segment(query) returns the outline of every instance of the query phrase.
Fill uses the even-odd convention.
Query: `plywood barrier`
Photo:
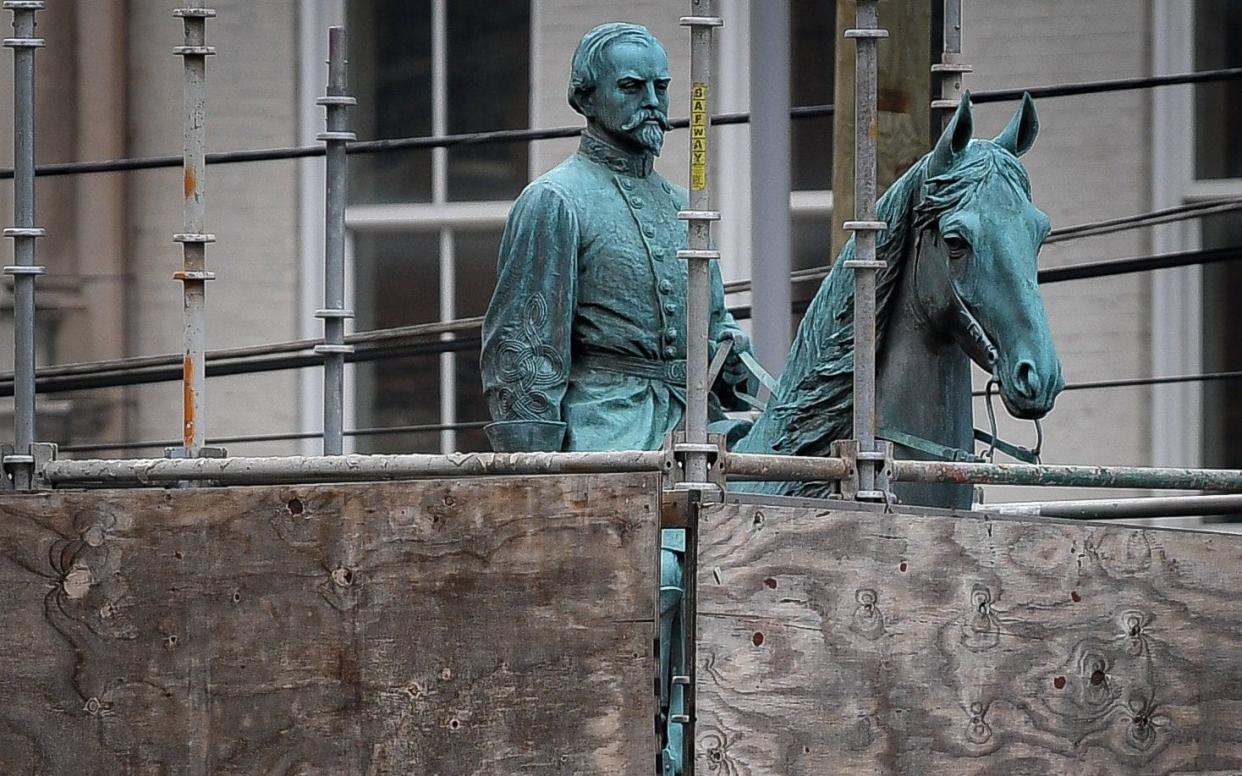
[[[711,507],[704,513],[699,584],[699,773],[712,775],[993,774],[1024,776],[1060,774],[1235,774],[1242,772],[1242,536],[1059,522],[735,505]]]
[[[627,774],[654,761],[652,650],[659,479],[650,475],[584,475],[397,483],[207,489],[68,492],[0,497],[0,773],[11,775],[298,774]]]

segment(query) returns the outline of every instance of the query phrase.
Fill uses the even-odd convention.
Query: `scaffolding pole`
[[[46,42],[35,36],[35,13],[45,7],[39,0],[7,0],[2,7],[13,12],[14,37],[2,40],[4,47],[12,48],[14,53],[14,226],[3,229],[3,235],[14,240],[14,264],[3,268],[3,272],[13,278],[15,335],[14,350],[14,451],[4,457],[5,472],[12,476],[12,485],[19,489],[30,489],[33,479],[35,428],[35,320],[36,314],[35,281],[46,269],[35,264],[36,249],[35,240],[46,233],[35,225],[35,114],[35,51]]]
[[[845,31],[845,37],[856,40],[857,48],[855,79],[855,220],[844,222],[843,228],[854,233],[854,255],[843,264],[854,271],[853,441],[856,445],[857,481],[853,496],[860,500],[878,501],[886,498],[886,491],[877,485],[877,465],[883,461],[884,453],[879,451],[876,440],[876,276],[885,263],[876,259],[877,235],[888,227],[876,217],[876,170],[878,41],[889,34],[878,26],[878,0],[857,0],[856,28]]]
[[[372,455],[202,458],[190,459],[62,460],[47,462],[41,473],[48,486],[165,486],[188,481],[208,482],[221,485],[365,481],[505,475],[584,474],[639,472],[666,472],[672,465],[664,451],[621,451],[615,452],[531,453],[460,453],[448,455]]]
[[[939,97],[931,101],[933,133],[939,134],[955,111],[963,93],[963,76],[973,71],[972,67],[962,61],[962,0],[943,0],[943,40],[941,61],[931,67],[933,80],[939,84]]]
[[[1236,494],[1202,495],[1105,499],[1066,500],[1061,501],[1000,503],[980,506],[977,511],[994,512],[1002,514],[1092,520],[1195,517],[1242,514],[1242,495]]]
[[[345,309],[345,211],[347,195],[347,167],[346,142],[356,140],[356,135],[347,129],[347,108],[357,103],[348,93],[346,33],[344,27],[334,26],[329,29],[329,76],[326,96],[319,98],[316,103],[326,107],[326,131],[318,134],[316,139],[326,143],[326,191],[324,295],[324,307],[314,314],[324,321],[324,341],[313,349],[324,359],[323,398],[323,455],[339,455],[343,452],[344,426],[344,367],[346,355],[354,353],[354,346],[345,343],[345,321],[353,317],[353,311]]]
[[[174,48],[174,53],[182,57],[184,66],[183,102],[184,116],[183,199],[183,231],[173,236],[173,240],[183,245],[183,269],[173,274],[183,285],[183,342],[182,365],[183,402],[182,447],[167,450],[170,457],[193,458],[203,454],[206,446],[205,391],[205,286],[215,275],[206,270],[206,245],[216,239],[205,231],[205,100],[206,57],[216,52],[205,41],[206,20],[217,14],[194,0],[187,0],[186,7],[174,10],[174,16],[181,18],[184,26],[184,44]]]

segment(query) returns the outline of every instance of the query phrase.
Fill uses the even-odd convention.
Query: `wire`
[[[1181,74],[1039,86],[1014,89],[982,91],[972,94],[972,102],[980,104],[1019,100],[1026,92],[1038,99],[1177,85],[1242,79],[1242,68],[1225,68]],[[575,137],[581,133],[582,126],[565,126],[545,129],[511,129],[437,136],[427,136],[350,142],[346,147],[349,154],[381,153],[472,145],[524,142]],[[36,177],[154,169],[181,166],[182,156],[165,156],[94,161],[53,163],[35,166]],[[321,145],[208,153],[206,164],[220,164],[295,159],[323,156],[326,149]],[[798,106],[789,113],[794,120],[833,115],[833,105]],[[745,124],[750,121],[750,113],[741,112],[714,115],[711,122],[717,125]],[[688,119],[682,118],[671,121],[674,129],[688,127]],[[13,168],[2,168],[0,172],[0,180],[13,178]]]
[[[1085,223],[1054,230],[1044,242],[1049,244],[1086,237],[1098,236],[1126,230],[1203,217],[1242,210],[1242,197],[1230,197],[1202,201],[1136,215]]]
[[[1242,370],[1194,375],[1136,378],[1080,382],[1067,385],[1065,391],[1156,385],[1192,382],[1222,381],[1242,379]],[[402,425],[345,430],[344,436],[369,436],[414,433],[432,433],[448,430],[470,430],[484,428],[490,421],[474,421],[443,424]],[[93,452],[111,450],[156,449],[178,445],[181,440],[154,440],[125,443],[96,443],[60,446],[59,452]],[[322,437],[322,432],[291,432],[214,438],[209,440],[209,444],[231,444],[302,440]],[[971,396],[984,397],[985,391],[974,391]]]
[[[411,325],[350,334],[346,339],[349,344],[377,346],[352,354],[347,360],[366,361],[468,350],[478,346],[482,316],[453,321]],[[182,377],[180,355],[156,356],[69,364],[39,368],[36,373],[37,392],[49,393],[170,381]],[[1040,270],[1037,278],[1041,284],[1110,276],[1242,259],[1242,246],[1094,262]],[[319,366],[323,363],[319,356],[305,352],[320,343],[321,339],[306,339],[266,345],[208,351],[207,374],[211,376],[233,375]],[[795,271],[790,282],[798,283],[825,277],[827,269]],[[0,373],[0,397],[11,396],[13,391],[13,372]],[[473,334],[469,337],[415,344],[408,341],[447,334]],[[750,305],[734,305],[729,308],[737,320],[747,320],[753,316]],[[725,284],[729,294],[749,290],[750,280]],[[808,301],[795,302],[794,312],[804,312]]]
[[[1085,381],[1067,384],[1062,390],[1067,391],[1106,389],[1112,388],[1152,386],[1195,382],[1205,382],[1226,381],[1242,379],[1242,371],[1223,371],[1189,375],[1126,378],[1092,381]],[[971,396],[980,397],[985,396],[985,391],[973,391]]]
[[[1045,242],[1047,244],[1184,220],[1189,220],[1242,210],[1242,198],[1231,197],[1208,200],[1131,216],[1086,223],[1053,230]],[[1194,256],[1206,256],[1213,251],[1197,251],[1189,253],[1121,260],[1139,268],[1130,271],[1165,268],[1157,265],[1162,261],[1169,261],[1168,267],[1183,266],[1225,259],[1209,259],[1205,261],[1187,260],[1177,263],[1178,258],[1187,259]],[[791,283],[795,284],[823,279],[830,272],[830,267],[816,267],[791,272]],[[1120,262],[1099,262],[1074,266],[1073,270],[1087,273],[1075,275],[1074,279],[1119,274],[1125,271],[1108,271],[1101,274],[1090,274],[1089,269],[1109,267]],[[750,278],[725,283],[725,294],[748,292],[753,288]],[[1056,282],[1055,275],[1051,269],[1040,272],[1040,282]],[[1220,249],[1231,252],[1237,249]]]
[[[344,431],[344,435],[354,437],[398,434],[439,432],[447,430],[466,430],[481,429],[491,421],[471,421],[467,422],[433,424],[403,425],[364,428]],[[58,452],[92,452],[108,450],[124,450],[171,447],[182,444],[182,440],[154,440],[126,443],[96,443],[58,446]],[[208,440],[208,444],[231,444],[278,441],[292,441],[322,437],[322,432],[292,432],[212,438]]]
[[[980,104],[1018,100],[1027,92],[1035,99],[1090,94],[1188,84],[1193,84],[1242,78],[1242,67],[1235,67],[1179,74],[1104,80],[1074,84],[1051,85],[1021,89],[1009,89],[985,91],[972,95],[972,102]]]
[[[36,372],[36,392],[45,394],[182,380],[183,375],[181,367],[162,367],[122,370],[108,370],[95,374],[79,374],[67,376],[45,377]],[[479,336],[418,344],[380,346],[357,351],[345,356],[345,360],[351,363],[433,355],[477,349],[482,344]],[[314,353],[303,355],[277,355],[232,362],[213,363],[209,360],[206,366],[207,377],[258,373],[321,366],[323,357]],[[13,395],[13,382],[9,380],[0,383],[0,397]]]

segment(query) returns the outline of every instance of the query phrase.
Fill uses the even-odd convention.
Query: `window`
[[[832,233],[833,117],[819,117],[791,121],[792,170],[791,229],[791,264],[794,271],[827,266],[833,258],[829,255]],[[831,104],[834,100],[834,74],[836,63],[836,1],[791,0],[791,34],[792,38],[790,90],[792,106]],[[792,297],[796,310],[791,323],[796,330],[802,314],[796,311],[813,297],[819,286],[819,282],[804,282],[793,286]]]
[[[357,328],[366,329],[432,322],[482,315],[494,286],[497,250],[509,204],[527,182],[528,148],[523,142],[350,157],[351,201],[346,215],[354,267]],[[348,25],[351,30],[352,88],[359,101],[352,118],[360,139],[389,138],[529,127],[530,0],[500,0],[484,4],[451,3],[446,0],[374,0],[349,4]],[[478,344],[443,354],[423,354],[359,364],[356,370],[356,412],[358,427],[448,424],[487,420],[478,371]],[[481,430],[364,435],[354,442],[358,452],[429,452],[489,449]]]
[[[1242,148],[1237,141],[1231,112],[1242,102],[1242,82],[1236,80],[1202,84],[1195,86],[1194,180],[1186,198],[1190,200],[1242,195]],[[1242,321],[1235,301],[1242,293],[1242,265],[1234,260],[1202,267],[1202,365],[1205,372],[1242,370],[1242,347],[1235,334]],[[1239,388],[1237,381],[1216,381],[1203,383],[1203,465],[1211,467],[1242,468],[1242,408],[1236,400]],[[1242,22],[1233,0],[1198,0],[1195,6],[1194,45],[1196,70],[1242,66]],[[1204,249],[1242,247],[1242,215],[1234,213],[1201,219],[1198,225],[1201,245]]]
[[[1199,179],[1242,179],[1242,145],[1237,140],[1236,127],[1231,121],[1242,102],[1242,81],[1229,80],[1200,84],[1195,87],[1196,130],[1195,135],[1195,177]],[[1196,7],[1195,42],[1195,70],[1204,70],[1242,66],[1242,19],[1236,0],[1199,0]]]

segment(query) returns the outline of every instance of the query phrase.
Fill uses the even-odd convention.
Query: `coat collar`
[[[601,131],[588,126],[581,136],[579,154],[589,160],[614,171],[634,177],[646,178],[653,170],[654,156],[648,152],[634,152],[620,147]]]

